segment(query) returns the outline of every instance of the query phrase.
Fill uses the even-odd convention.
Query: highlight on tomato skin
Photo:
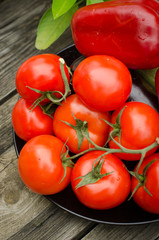
[[[31,57],[24,62],[25,63],[22,63],[17,72],[16,76],[15,85],[16,83],[16,88],[20,96],[31,101],[34,101],[41,97],[41,94],[34,91],[28,88],[28,87],[36,89],[42,91],[46,92],[47,91],[60,91],[63,95],[65,91],[65,88],[60,68],[60,60],[59,62],[60,57],[58,55],[52,54],[39,54],[41,55],[36,55]],[[69,72],[66,66],[66,64],[64,64],[65,73],[67,77],[69,84],[70,82],[70,77]],[[61,96],[59,93],[55,93],[55,96],[59,98]]]
[[[128,98],[130,94],[132,87],[132,78],[130,72],[126,66],[119,60],[111,56],[103,55],[95,55],[86,58],[78,65],[73,74],[72,83],[74,91],[87,106],[97,111],[105,112],[108,111],[112,111],[118,108],[124,104]]]
[[[88,129],[89,138],[96,144],[103,147],[107,140],[109,127],[107,123],[103,121],[105,120],[110,121],[110,116],[111,118],[110,112],[103,112],[95,111],[85,105],[75,93],[65,99],[67,101],[63,101],[60,106],[58,106],[55,112],[53,120],[53,131],[56,136],[68,145],[70,151],[74,153],[78,153],[88,149],[89,148],[94,146],[82,135],[82,129],[85,128],[85,132]]]
[[[145,148],[154,143],[159,136],[159,115],[157,111],[146,103],[138,102],[127,102],[120,108],[114,111],[111,118],[111,124],[115,124],[118,115],[120,111],[124,108],[124,109],[121,116],[120,123],[120,142],[123,147],[130,149],[141,149]],[[124,153],[113,153],[121,159],[131,161],[135,161],[140,159],[141,155],[142,154],[136,154],[128,153],[122,152]],[[119,149],[119,148],[116,143],[111,140],[109,142],[109,147],[112,148]],[[158,148],[159,147],[154,147],[154,148],[147,152],[146,156],[153,154]],[[118,143],[119,141],[119,136],[115,136],[114,138]],[[110,132],[112,129],[111,127]]]
[[[67,166],[64,168],[61,158],[61,152],[67,152],[63,142],[54,136],[48,135],[41,135],[31,139],[25,144],[20,153],[18,160],[18,167],[20,176],[25,185],[32,191],[36,193],[41,194],[48,195],[57,193],[61,191],[67,187],[70,182],[71,176],[72,167]]]
[[[144,210],[150,213],[157,214],[159,214],[159,153],[155,153],[150,156],[144,159],[144,160],[140,167],[138,172],[139,174],[143,174],[143,171],[147,164],[148,164],[152,161],[154,161],[150,167],[148,169],[146,173],[145,180],[144,178],[145,183],[145,187],[146,187],[150,194],[149,194],[145,191],[144,186],[139,187],[135,193],[134,192],[133,198],[137,205],[138,205]],[[135,177],[132,177],[131,193],[132,192],[133,192],[139,182],[138,181]]]
[[[24,140],[25,141],[27,141],[34,137],[39,135],[46,134],[52,135],[53,134],[52,123],[52,118],[46,114],[43,113],[43,111],[40,106],[36,106],[35,108],[31,110],[32,103],[25,99],[21,98],[16,102],[16,103],[13,108],[12,113],[12,125],[17,136]]]
[[[73,191],[80,202],[89,208],[101,210],[114,208],[114,207],[118,206],[126,200],[130,192],[131,182],[130,174],[128,172],[123,162],[113,154],[109,154],[102,157],[100,160],[104,160],[101,169],[101,174],[107,173],[108,175],[98,179],[98,177],[96,182],[92,183],[88,183],[91,182],[92,178],[94,178],[94,174],[90,175],[86,185],[79,187],[78,186],[85,176],[92,171],[92,167],[95,162],[104,152],[102,151],[92,151],[87,153],[78,159],[72,171],[71,184]],[[96,172],[95,176],[99,177],[99,172]],[[95,165],[96,167],[97,161]]]

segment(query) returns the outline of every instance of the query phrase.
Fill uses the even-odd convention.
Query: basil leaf
[[[56,19],[61,16],[65,13],[75,4],[76,0],[53,0],[52,5],[52,12],[54,19]]]
[[[86,5],[89,5],[97,3],[104,2],[104,0],[86,0]]]
[[[73,14],[74,14],[76,10],[77,12],[78,6],[74,5],[69,11],[57,19],[55,20],[53,19],[52,10],[51,8],[46,11],[42,17],[39,23],[37,31],[37,35],[35,45],[36,48],[40,50],[48,48],[53,42],[59,38],[66,29],[70,25]]]

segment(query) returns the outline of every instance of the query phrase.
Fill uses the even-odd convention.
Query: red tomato
[[[143,186],[142,186],[137,190],[133,196],[134,201],[143,209],[151,213],[159,214],[159,153],[156,153],[152,155],[144,159],[144,160],[139,169],[139,174],[143,174],[143,170],[147,164],[153,160],[156,160],[148,169],[146,173],[146,176],[145,185],[148,190],[152,195],[151,197],[146,191],[145,191]],[[133,191],[139,182],[138,181],[134,176],[132,179],[132,184],[131,191]]]
[[[34,108],[34,109],[30,111],[30,109],[31,103],[26,100],[22,98],[18,100],[14,106],[12,113],[12,123],[14,130],[19,137],[25,141],[27,141],[33,137],[44,134],[53,134],[52,123],[52,118],[49,116],[43,113],[42,109],[38,106]]]
[[[91,144],[89,147],[89,142],[85,137],[83,140],[80,149],[78,149],[78,137],[76,131],[70,126],[69,126],[65,123],[63,121],[70,123],[68,124],[76,125],[76,123],[75,118],[79,119],[88,123],[88,130],[90,139],[94,141],[97,145],[103,146],[107,140],[109,127],[108,126],[103,120],[104,119],[109,121],[110,119],[110,113],[108,112],[103,113],[91,110],[82,102],[76,94],[74,94],[68,97],[67,97],[66,101],[63,101],[61,106],[58,106],[58,107],[55,112],[53,122],[53,131],[56,136],[64,142],[68,141],[67,142],[67,145],[69,148],[71,152],[76,153],[81,152],[93,146]]]
[[[19,68],[16,75],[16,88],[21,97],[34,101],[41,96],[41,94],[27,88],[27,86],[37,89],[41,91],[53,91],[57,90],[63,93],[65,92],[65,89],[63,80],[60,69],[60,60],[59,62],[60,57],[56,55],[52,54],[40,54],[42,55],[37,55],[30,58],[23,63]],[[69,82],[70,79],[68,70],[65,64],[65,72]],[[60,97],[61,95],[57,93],[56,92],[55,96]]]
[[[49,135],[41,135],[36,137],[35,137],[30,140],[25,144],[20,153],[18,161],[18,166],[20,175],[22,179],[26,186],[34,192],[47,195],[50,194],[54,194],[61,191],[68,185],[70,181],[72,168],[68,167],[66,169],[66,175],[64,178],[64,168],[62,164],[61,157],[61,152],[64,146],[64,153],[66,149],[61,141],[57,138],[53,136]]]
[[[120,125],[121,129],[121,134],[120,141],[121,145],[127,148],[132,149],[142,149],[150,145],[155,142],[156,138],[159,137],[159,116],[157,112],[150,106],[144,103],[140,102],[129,102],[125,104],[121,107],[121,108],[115,111],[112,115],[111,123],[115,124],[117,116],[123,107],[126,106],[122,114],[121,119]],[[141,154],[118,153],[115,153],[119,158],[127,160],[140,160]],[[109,147],[112,148],[120,148],[111,140],[109,143]],[[154,148],[148,152],[147,156],[151,154],[156,151],[157,148]],[[114,139],[118,142],[119,142],[119,138],[117,135]]]
[[[124,104],[130,94],[132,85],[132,79],[129,71],[125,65],[120,61],[114,57],[103,55],[94,55],[96,56],[91,56],[83,60],[78,66],[75,71],[73,75],[73,88],[76,94],[80,97],[82,101],[90,107],[96,110],[101,111],[110,111],[114,110]]]
[[[112,173],[108,175],[103,177],[99,180],[97,182],[76,188],[76,187],[82,179],[76,179],[87,174],[92,170],[92,167],[95,161],[100,155],[105,152],[99,151],[93,151],[86,154],[79,158],[74,167],[72,173],[71,180],[72,188],[74,192],[79,200],[81,202],[85,205],[90,208],[97,209],[109,209],[117,206],[124,202],[128,195],[130,191],[131,183],[130,176],[123,163],[121,160],[112,154],[109,154],[104,157],[104,161],[101,170],[101,174],[112,172]]]

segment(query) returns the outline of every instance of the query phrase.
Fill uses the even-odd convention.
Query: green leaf
[[[75,4],[76,0],[53,0],[52,5],[52,12],[54,19],[55,19],[61,16],[67,12],[67,11],[71,9],[71,7]]]
[[[100,180],[100,179],[113,173],[114,172],[109,172],[102,174],[101,175],[101,170],[103,163],[105,159],[104,157],[103,159],[98,161],[95,167],[91,168],[93,169],[85,175],[83,176],[81,176],[75,179],[81,179],[81,181],[76,185],[76,189],[80,187],[84,186],[88,184],[93,184]]]
[[[76,125],[73,125],[65,121],[61,120],[63,122],[74,129],[76,132],[78,140],[78,150],[80,150],[83,140],[85,136],[85,135],[89,137],[88,127],[88,123],[85,121],[81,121],[83,120],[78,119],[72,114],[76,122]]]
[[[110,0],[86,0],[86,5],[91,5],[92,4],[104,2],[108,1],[112,1]]]
[[[86,5],[89,5],[97,3],[104,2],[104,0],[86,0]]]
[[[104,0],[86,0],[86,5],[90,5],[96,3],[104,2]]]
[[[72,17],[75,12],[78,8],[78,6],[74,6],[66,13],[57,19],[55,20],[53,19],[52,10],[51,8],[46,11],[42,17],[39,23],[35,45],[36,48],[40,50],[48,48],[52,43],[56,41],[69,26],[71,22]]]
[[[139,80],[140,80],[142,84],[147,90],[155,95],[157,95],[155,85],[155,76],[158,68],[154,68],[156,69],[150,69],[138,70],[134,70],[135,73],[139,76]]]

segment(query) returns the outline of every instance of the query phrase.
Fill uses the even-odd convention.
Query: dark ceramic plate
[[[132,225],[137,224],[150,223],[159,221],[159,215],[151,214],[144,211],[135,204],[133,200],[126,201],[121,205],[115,208],[108,210],[96,210],[90,209],[81,204],[77,199],[72,190],[70,184],[66,189],[59,193],[54,195],[44,196],[54,203],[63,209],[71,213],[89,220],[101,223],[111,224],[126,225]],[[132,101],[137,101],[144,102],[150,105],[158,111],[158,107],[157,98],[155,97],[145,90],[145,88],[141,86],[140,82],[137,76],[132,72],[133,80],[133,85],[131,94],[129,100]],[[67,65],[72,67],[74,70],[82,58],[81,54],[78,52],[74,45],[71,45],[57,54],[65,59]],[[20,139],[13,130],[13,134],[15,149],[18,156],[25,142]],[[125,162],[131,170],[133,162]]]

